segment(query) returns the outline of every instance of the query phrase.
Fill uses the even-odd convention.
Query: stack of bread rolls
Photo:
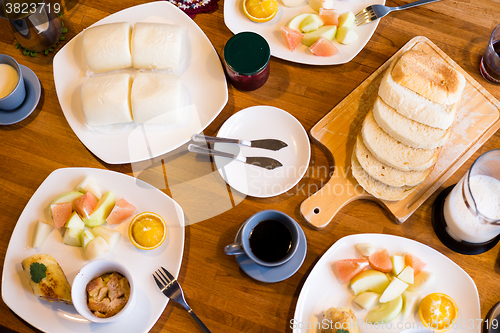
[[[463,75],[441,59],[430,56],[423,52],[410,50],[392,62],[383,76],[374,105],[364,119],[361,130],[357,137],[352,156],[352,172],[354,177],[367,192],[382,200],[395,201],[404,199],[429,175],[438,157],[441,148],[449,139],[458,104],[461,98],[466,82]]]
[[[88,69],[93,73],[82,86],[81,95],[83,113],[87,124],[91,126],[101,126],[132,122],[141,123],[176,123],[180,119],[183,105],[181,79],[173,73],[139,72],[134,75],[119,72],[105,73],[131,67],[138,69],[151,69],[174,70],[178,68],[181,60],[181,54],[183,35],[183,30],[181,26],[171,24],[138,22],[132,27],[128,22],[118,22],[90,28],[84,31],[82,44],[84,59]]]

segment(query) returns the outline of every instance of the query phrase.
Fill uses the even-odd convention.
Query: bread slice
[[[422,171],[431,167],[436,162],[438,154],[438,149],[430,149],[412,148],[397,141],[384,131],[376,122],[371,110],[365,118],[361,130],[363,141],[366,146],[376,159],[383,163],[403,171]]]
[[[406,185],[411,186],[415,186],[423,182],[432,169],[428,169],[421,171],[403,171],[393,168],[378,161],[364,145],[361,134],[358,134],[356,143],[354,149],[356,157],[359,163],[368,174],[373,178],[387,185],[395,187],[401,187]]]
[[[433,149],[437,148],[445,144],[450,136],[451,132],[451,127],[445,130],[423,124],[410,119],[403,116],[384,102],[379,96],[374,103],[373,112],[374,117],[378,125],[388,134],[395,139],[404,144],[414,148]]]
[[[398,59],[395,59],[386,71],[380,84],[378,94],[386,103],[402,115],[413,120],[432,127],[436,127],[442,129],[448,129],[452,124],[455,117],[457,107],[459,102],[451,104],[445,104],[437,103],[397,83],[391,74],[394,68],[397,63]]]
[[[390,201],[396,201],[401,200],[407,197],[416,187],[407,186],[397,187],[390,186],[379,181],[370,176],[363,168],[360,164],[356,156],[355,152],[354,150],[351,159],[352,173],[354,177],[363,188],[366,191],[375,197],[379,199]]]
[[[465,87],[466,81],[463,75],[441,59],[429,55],[421,51],[409,50],[402,55],[396,62],[391,72],[394,82],[436,103],[444,105],[448,105],[456,103],[460,100],[462,93]]]

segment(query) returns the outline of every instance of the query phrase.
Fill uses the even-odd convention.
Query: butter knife
[[[272,170],[282,166],[282,163],[272,158],[264,157],[244,157],[239,155],[235,155],[230,153],[219,151],[202,147],[192,144],[188,145],[188,151],[201,154],[217,156],[229,158],[245,163],[261,167],[267,169]]]
[[[257,148],[261,148],[276,151],[288,146],[285,142],[275,139],[265,139],[251,140],[251,141],[236,139],[215,137],[198,134],[194,134],[192,137],[192,141],[197,142],[223,143],[234,143],[240,145]]]

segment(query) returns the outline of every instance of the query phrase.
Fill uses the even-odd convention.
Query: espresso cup
[[[15,109],[21,105],[25,99],[26,93],[22,72],[20,67],[16,60],[9,56],[4,54],[0,54],[0,64],[6,64],[14,68],[17,72],[18,76],[18,80],[14,90],[4,97],[0,99],[0,110],[9,111]],[[5,78],[0,77],[0,81]]]
[[[292,258],[296,252],[300,241],[299,234],[299,224],[293,219],[287,215],[277,210],[264,210],[247,219],[242,226],[236,243],[225,246],[225,253],[228,255],[234,255],[245,254],[257,264],[270,267],[282,265]]]

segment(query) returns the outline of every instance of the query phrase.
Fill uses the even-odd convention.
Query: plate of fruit
[[[161,265],[177,276],[180,269],[184,245],[184,213],[176,202],[159,190],[140,180],[114,171],[86,168],[64,168],[53,171],[39,187],[28,202],[17,222],[6,252],[2,278],[2,298],[9,308],[31,325],[44,332],[148,332],[162,313],[168,301],[152,281],[151,274]],[[50,302],[42,299],[26,276],[20,262],[35,255],[52,256],[70,285],[81,268],[95,259],[106,258],[125,266],[130,272],[136,285],[137,301],[131,313],[126,318],[105,325],[89,322],[78,313],[71,302]],[[145,227],[144,215],[154,215],[158,218]],[[153,244],[146,244],[153,239]]]
[[[444,255],[428,246],[412,240],[397,236],[381,234],[359,234],[343,237],[331,246],[314,267],[304,284],[299,296],[294,317],[290,323],[294,333],[304,332],[337,332],[329,328],[343,329],[352,332],[400,332],[410,329],[440,332],[481,332],[481,316],[478,292],[475,283],[465,271]]]
[[[363,48],[372,36],[378,24],[378,20],[361,26],[356,26],[354,22],[354,15],[369,5],[376,4],[385,4],[385,0],[377,0],[371,1],[365,0],[351,1],[329,0],[231,0],[224,3],[224,20],[226,25],[234,34],[245,31],[253,31],[263,36],[269,44],[273,56],[293,62],[312,65],[333,65],[346,63],[353,59]]]

